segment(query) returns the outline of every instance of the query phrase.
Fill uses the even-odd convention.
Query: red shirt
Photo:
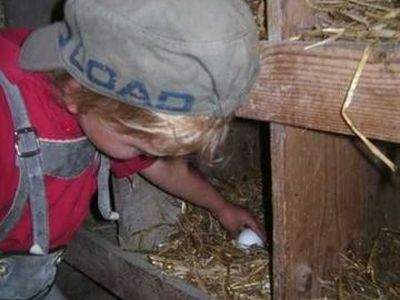
[[[5,74],[9,81],[18,86],[24,99],[32,125],[37,130],[39,137],[54,140],[67,140],[82,137],[83,134],[75,118],[53,100],[52,92],[54,88],[46,75],[42,73],[30,73],[22,70],[17,66],[20,45],[29,34],[28,30],[8,29],[0,29],[0,68]],[[68,180],[45,176],[45,181],[49,212],[50,249],[65,245],[70,241],[80,226],[89,208],[90,201],[96,190],[97,163],[93,162],[78,178]],[[6,215],[12,203],[17,186],[20,171],[16,165],[16,155],[14,147],[14,130],[11,115],[4,92],[0,87],[0,109],[1,113],[0,122],[0,221]],[[32,225],[28,201],[21,218],[17,224],[4,240],[0,242],[0,251],[11,251],[28,250],[32,243]],[[151,165],[155,160],[139,156],[128,161],[118,162],[111,162],[111,171],[117,176],[126,176],[139,171]]]

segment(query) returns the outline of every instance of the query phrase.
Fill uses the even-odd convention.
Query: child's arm
[[[167,192],[172,194],[177,197],[207,209],[214,214],[233,237],[237,236],[241,228],[246,226],[251,228],[266,242],[266,237],[264,231],[251,214],[245,209],[239,206],[230,203],[224,200],[221,196],[203,176],[197,171],[190,167],[184,159],[178,158],[170,158],[166,159],[159,159],[149,167],[139,172],[151,182]]]

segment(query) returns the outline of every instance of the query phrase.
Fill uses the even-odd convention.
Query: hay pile
[[[159,267],[166,273],[190,282],[212,297],[218,299],[239,299],[264,300],[270,298],[269,257],[266,249],[255,248],[245,251],[238,248],[232,240],[228,237],[226,232],[210,213],[202,209],[191,206],[187,206],[168,242],[162,244],[148,255],[149,262]],[[262,221],[263,217],[261,195],[261,176],[259,175],[253,178],[245,177],[239,183],[232,178],[224,181],[216,178],[212,179],[213,184],[217,187],[227,200],[246,207]]]
[[[354,242],[347,252],[342,255],[342,269],[340,273],[335,275],[334,281],[322,283],[328,294],[329,299],[337,299],[341,300],[350,299],[355,300],[390,299],[400,299],[400,232],[387,229],[382,229],[379,233],[376,239],[371,242],[367,240],[361,240]]]
[[[396,0],[305,0],[309,6],[313,8],[319,21],[315,29],[305,33],[302,37],[306,40],[316,38],[329,39],[338,39],[356,41],[383,42],[391,41],[396,42],[400,41],[400,1]]]

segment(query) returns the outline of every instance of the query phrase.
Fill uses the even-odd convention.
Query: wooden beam
[[[262,41],[262,69],[248,100],[237,112],[237,116],[252,119],[275,122],[312,129],[347,134],[352,133],[341,117],[340,112],[347,90],[366,44],[347,43],[339,42],[307,51],[303,48],[311,43],[299,42],[284,42],[271,44]],[[386,46],[378,47],[371,56],[362,76],[353,101],[348,112],[355,126],[368,137],[393,142],[400,142],[400,46]]]
[[[67,249],[65,257],[66,262],[85,274],[122,299],[130,300],[132,299],[151,300],[160,299],[204,300],[210,298],[206,294],[181,280],[175,279],[165,274],[159,269],[147,262],[144,255],[132,252],[123,251],[115,245],[103,237],[99,234],[91,232],[85,229],[81,229]]]

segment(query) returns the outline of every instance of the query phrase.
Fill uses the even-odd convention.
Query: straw
[[[208,212],[203,209],[190,205],[186,205],[184,214],[182,214],[179,222],[167,241],[161,244],[148,255],[149,261],[169,275],[188,281],[212,297],[218,299],[250,299],[255,300],[270,299],[269,254],[265,248],[254,247],[248,250],[243,250],[238,247],[235,241],[230,238],[216,219]],[[246,207],[263,223],[261,174],[255,172],[250,176],[245,176],[239,179],[227,175],[220,178],[212,177],[211,182],[227,200]]]
[[[364,69],[369,57],[372,50],[372,45],[368,44],[365,48],[361,59],[358,65],[348,90],[341,110],[341,114],[343,118],[347,124],[351,129],[361,140],[375,156],[381,160],[392,172],[397,172],[397,167],[391,160],[386,157],[383,152],[378,149],[373,143],[368,140],[364,134],[353,125],[353,123],[347,113],[347,112],[354,97],[355,91],[362,73]]]
[[[341,271],[337,274],[332,274],[333,280],[321,282],[326,294],[329,299],[336,299],[340,300],[349,299],[358,299],[362,300],[373,299],[400,299],[400,232],[386,228],[382,228],[379,232],[376,238],[371,241],[366,239],[362,239],[354,243],[346,252],[341,254]]]
[[[343,31],[340,37],[342,40],[378,42],[396,42],[400,40],[400,2],[391,0],[304,0],[315,12],[318,22],[314,29],[307,32],[302,35],[303,39],[308,40],[316,38],[326,39],[331,37],[340,31]]]
[[[400,41],[400,1],[388,0],[305,0],[310,7],[315,10],[318,21],[315,29],[305,32],[302,36],[296,38],[305,40],[322,39],[322,40],[306,47],[305,50],[309,50],[324,45],[331,43],[337,40],[362,41],[368,43],[365,49],[346,93],[345,99],[341,111],[341,116],[352,131],[363,142],[373,155],[383,162],[393,173],[398,171],[397,166],[380,150],[358,129],[354,125],[347,112],[353,100],[358,83],[372,50],[372,45],[384,42],[396,42]]]

